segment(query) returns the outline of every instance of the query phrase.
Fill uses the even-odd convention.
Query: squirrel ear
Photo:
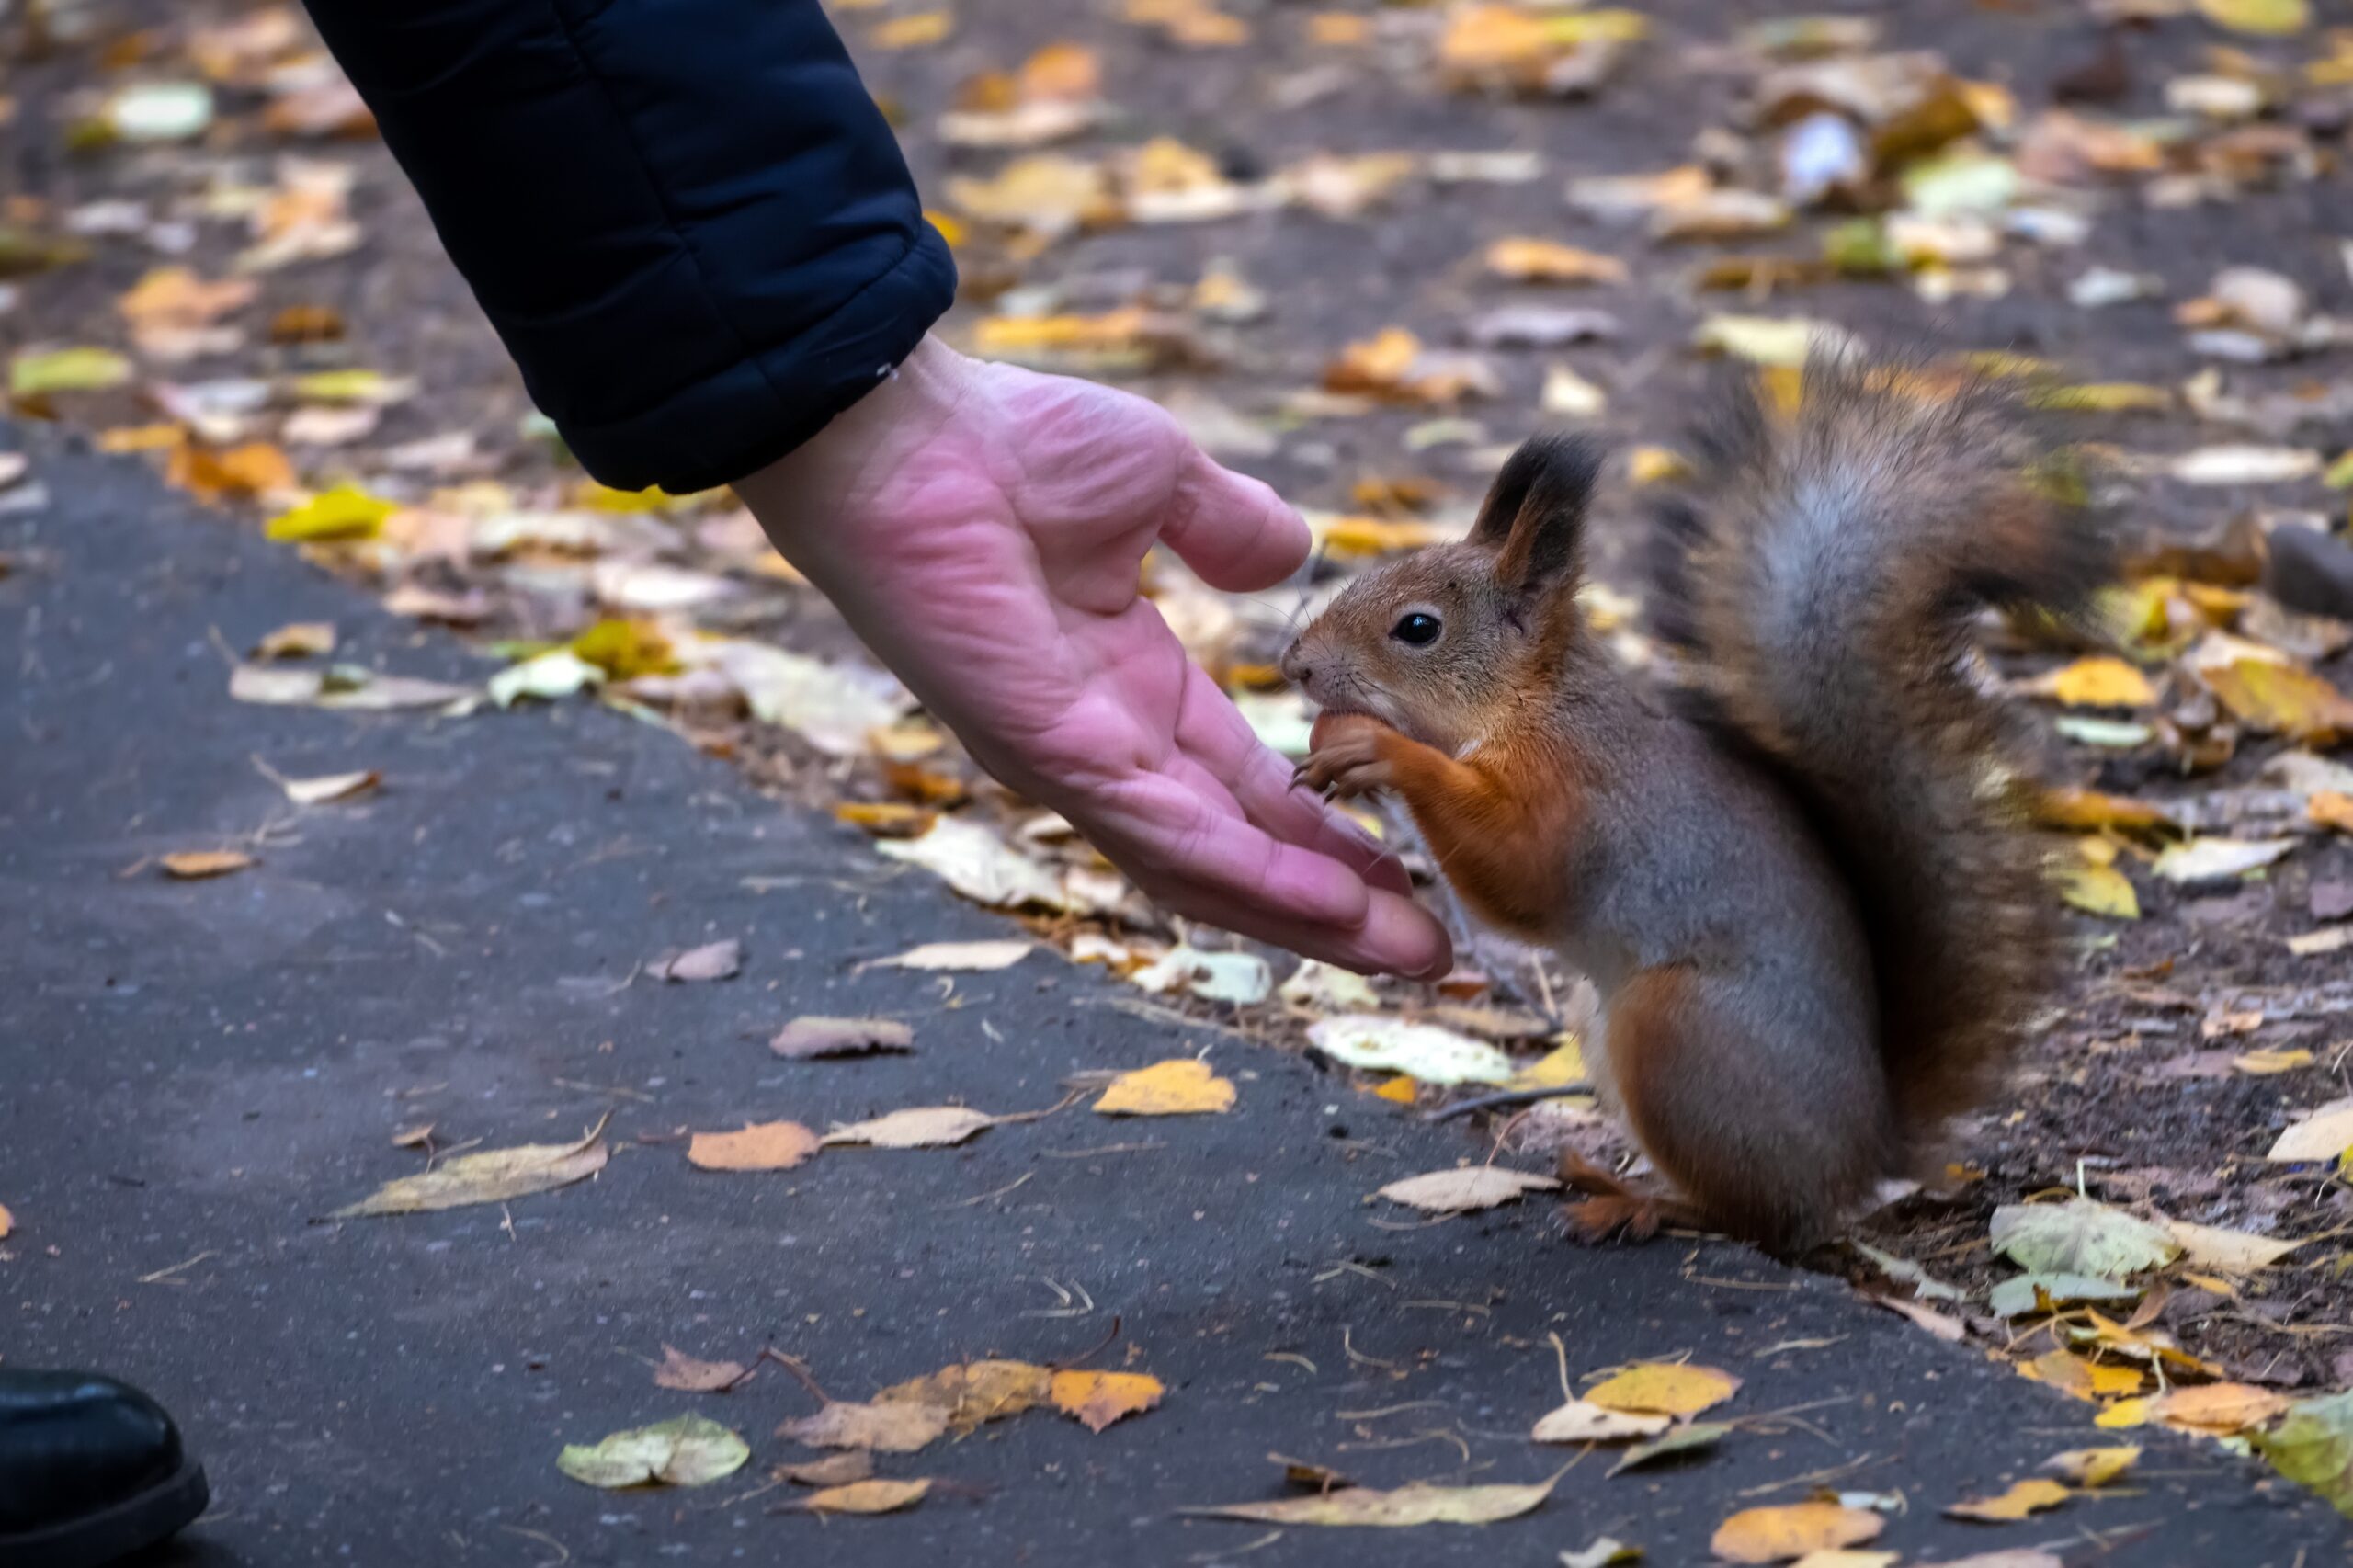
[[[1496,576],[1506,590],[1530,592],[1574,581],[1580,569],[1585,517],[1602,460],[1601,448],[1587,438],[1573,436],[1545,436],[1528,439],[1506,463],[1491,489],[1471,535],[1472,541],[1497,550]]]

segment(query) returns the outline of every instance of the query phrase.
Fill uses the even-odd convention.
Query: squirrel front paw
[[[1361,714],[1324,714],[1315,722],[1310,756],[1294,771],[1293,786],[1306,785],[1328,798],[1349,798],[1370,793],[1392,783],[1392,769],[1381,755],[1381,743],[1392,732],[1379,720]]]

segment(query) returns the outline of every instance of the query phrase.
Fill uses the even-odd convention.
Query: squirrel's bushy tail
[[[1905,1146],[1932,1148],[1945,1121],[1988,1094],[2050,982],[2058,932],[1999,705],[1984,686],[1969,631],[1984,603],[2024,603],[2076,610],[2107,571],[2103,535],[2085,509],[2056,499],[2045,454],[1992,390],[1911,365],[1819,359],[1807,367],[1794,414],[1767,407],[1753,382],[1728,391],[1698,433],[1695,479],[1658,509],[1656,619],[1698,717],[1761,761],[1792,789],[1858,893],[1873,949],[1884,1061]]]

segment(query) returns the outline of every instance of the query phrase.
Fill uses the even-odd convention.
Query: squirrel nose
[[[1295,641],[1284,653],[1279,662],[1279,668],[1283,676],[1293,684],[1303,687],[1312,677],[1313,670],[1303,656],[1302,642]]]

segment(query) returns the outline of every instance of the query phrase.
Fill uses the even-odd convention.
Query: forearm
[[[1377,743],[1390,789],[1403,800],[1449,883],[1483,920],[1516,934],[1541,933],[1558,915],[1574,805],[1556,778],[1525,778],[1517,758],[1461,760],[1393,731],[1385,731]]]

